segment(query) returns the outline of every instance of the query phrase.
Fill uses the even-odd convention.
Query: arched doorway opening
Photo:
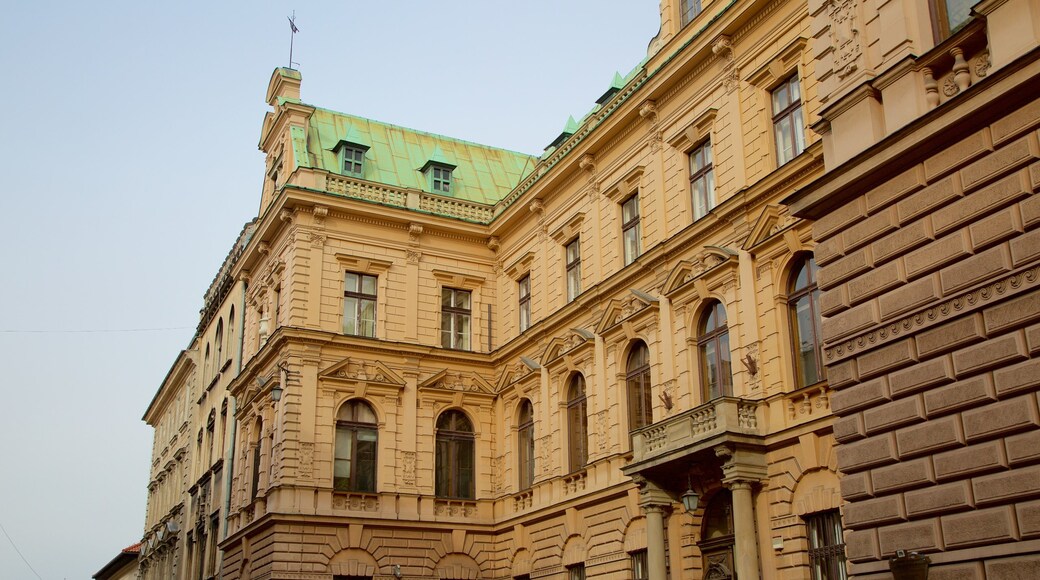
[[[703,580],[732,580],[734,576],[733,550],[734,542],[732,498],[729,489],[722,489],[714,494],[709,501],[702,516],[701,533],[701,540],[698,545],[702,554]]]

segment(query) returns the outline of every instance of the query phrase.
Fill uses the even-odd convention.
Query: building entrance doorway
[[[731,492],[724,489],[716,493],[709,501],[702,518],[701,540],[698,545],[702,555],[702,579],[707,580],[734,580],[734,540]]]

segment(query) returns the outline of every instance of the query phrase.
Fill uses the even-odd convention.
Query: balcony
[[[695,452],[709,449],[721,443],[736,443],[761,444],[761,437],[766,433],[765,422],[766,403],[731,397],[722,397],[632,432],[633,455],[632,462],[625,472],[636,471],[664,464],[676,459],[684,458]]]

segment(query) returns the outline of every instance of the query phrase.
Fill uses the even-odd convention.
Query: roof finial
[[[294,39],[295,35],[299,30],[295,23],[295,11],[293,11],[293,15],[288,18],[290,24],[291,32],[290,48],[289,63],[288,68],[292,70],[294,64],[298,65],[300,63],[295,63],[293,60],[293,49]]]

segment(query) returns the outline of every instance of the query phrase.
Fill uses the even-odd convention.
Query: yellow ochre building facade
[[[247,226],[207,295],[198,334],[172,370],[145,418],[158,429],[141,577],[331,580],[371,578],[508,579],[797,579],[890,578],[886,560],[897,548],[935,553],[940,574],[944,545],[878,544],[878,527],[897,520],[867,516],[856,502],[887,494],[876,480],[856,488],[870,464],[851,461],[874,433],[910,423],[872,424],[863,408],[881,399],[859,399],[837,343],[879,321],[855,305],[906,281],[905,272],[850,265],[871,213],[851,214],[826,186],[862,159],[883,159],[886,135],[913,133],[917,117],[959,101],[944,92],[947,79],[967,95],[985,89],[987,66],[1036,54],[1019,46],[1003,54],[990,29],[1009,20],[1006,6],[1036,8],[1036,1],[935,2],[661,0],[661,28],[642,63],[625,76],[617,75],[584,117],[571,120],[540,156],[521,154],[352,116],[306,103],[299,71],[279,67],[270,78],[260,142],[267,164],[258,217]],[[234,347],[223,334],[222,360],[204,361],[234,309]],[[877,187],[888,175],[880,168],[855,187]],[[842,416],[836,443],[832,399]]]

